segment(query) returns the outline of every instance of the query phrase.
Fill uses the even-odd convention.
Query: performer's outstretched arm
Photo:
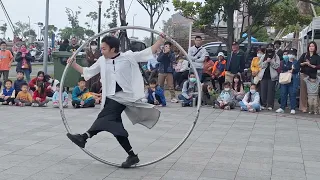
[[[162,45],[163,45],[165,41],[164,37],[165,39],[165,35],[163,34],[161,34],[160,37],[161,38],[157,40],[151,47],[152,52],[154,55],[161,46]]]

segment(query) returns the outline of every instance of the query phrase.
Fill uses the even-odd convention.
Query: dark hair
[[[167,41],[163,44],[166,45],[172,46],[172,43],[168,41]]]
[[[51,76],[47,74],[45,75],[44,76],[44,81],[47,82],[50,80]]]
[[[64,39],[63,44],[69,44],[69,40],[68,39]]]
[[[85,81],[84,77],[80,77],[78,81],[79,82]]]
[[[317,77],[318,76],[314,73],[310,73],[309,78],[312,79],[316,79]]]
[[[311,41],[308,45],[307,51],[309,56],[310,54],[309,48],[312,43],[315,47],[315,51],[312,53],[317,54],[317,43],[315,41]]]
[[[37,87],[41,89],[39,93],[41,94],[45,94],[45,83],[43,82],[37,82]]]
[[[118,38],[111,36],[105,36],[101,41],[102,43],[106,43],[110,48],[110,49],[115,48],[115,53],[118,53],[119,52],[120,44],[120,40]]]
[[[5,44],[6,46],[6,42],[2,41],[1,40],[0,45]]]
[[[24,75],[25,74],[24,71],[20,70],[19,71],[18,69],[17,74],[20,73],[22,73]]]
[[[280,40],[276,40],[274,43],[274,46],[276,44],[281,45],[281,41]]]
[[[4,81],[4,85],[5,84],[8,82],[10,82],[12,84],[13,83],[12,80],[8,79]]]
[[[150,79],[149,84],[157,84],[157,80],[153,78],[154,79]]]
[[[202,37],[198,35],[199,36],[195,36],[195,40],[198,39],[202,40]]]
[[[28,83],[24,82],[22,83],[21,83],[20,87],[27,86],[28,86]]]
[[[260,51],[264,53],[265,53],[266,49],[264,48],[257,48],[256,52]]]
[[[249,95],[247,101],[248,103],[251,102],[252,96],[252,94],[249,90]],[[257,87],[257,85],[252,83],[250,86],[251,88],[251,86],[255,86],[256,89]]]
[[[266,49],[270,48],[274,49],[274,44],[270,43],[266,46]]]
[[[38,71],[37,76],[37,77],[42,74],[45,78],[45,73],[42,71]]]
[[[240,75],[236,74],[235,74],[233,78],[232,85],[232,89],[238,92],[240,92],[240,89],[242,85],[243,87],[243,83],[242,83]],[[235,85],[236,85],[234,81],[235,78],[238,78],[239,80],[237,89],[235,89]]]
[[[59,82],[56,86],[56,87],[60,87],[60,83]]]
[[[288,54],[293,54],[291,55],[297,56],[297,49],[291,48],[292,49],[288,50]]]
[[[99,44],[95,41],[91,41],[90,44],[91,45],[97,45]]]
[[[225,82],[224,81],[223,86],[231,86],[231,83],[229,82]]]
[[[189,78],[191,75],[195,75],[195,73],[193,72],[189,72]]]

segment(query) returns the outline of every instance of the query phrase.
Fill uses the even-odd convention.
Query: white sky
[[[28,15],[30,18],[31,24],[31,28],[35,30],[38,34],[38,26],[34,23],[40,22],[44,23],[45,17],[45,0],[2,0],[13,23],[20,21],[27,23],[29,22]],[[49,24],[52,24],[59,28],[63,28],[69,26],[66,13],[65,12],[65,6],[75,11],[78,6],[82,8],[81,13],[79,17],[80,24],[84,26],[85,21],[86,22],[90,20],[86,16],[89,12],[98,11],[98,4],[96,0],[50,0],[50,13]],[[136,14],[135,19],[135,25],[140,26],[149,27],[149,17],[147,13],[139,3],[135,0],[133,0],[132,4],[127,16],[127,21],[131,26],[133,22],[133,15]],[[175,12],[171,0],[168,5],[170,12],[164,12],[155,28],[159,31],[162,26],[162,20],[166,20],[170,18]],[[143,31],[139,31],[135,30],[135,36],[141,39],[146,36],[150,36],[149,33]],[[0,24],[2,25],[4,20],[6,23],[7,21],[4,14],[2,8],[0,8]],[[109,6],[109,0],[103,0],[102,9],[103,13]],[[13,38],[12,32],[9,26],[5,37]],[[131,0],[125,0],[126,11],[128,10]],[[127,35],[131,36],[132,32],[129,30]],[[102,17],[102,23],[106,20]],[[97,29],[97,24],[94,28],[94,30]]]

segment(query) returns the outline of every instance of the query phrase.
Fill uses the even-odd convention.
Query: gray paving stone
[[[235,178],[236,172],[237,171],[227,171],[211,170],[204,170],[201,174],[200,178],[201,177],[213,178],[217,178],[229,180],[233,180]]]
[[[241,177],[256,178],[270,178],[271,176],[271,170],[265,171],[259,170],[243,169],[239,169],[237,173],[237,176]]]

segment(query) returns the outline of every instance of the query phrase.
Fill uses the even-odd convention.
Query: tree
[[[152,41],[151,37],[144,37],[142,41],[146,44],[147,47],[150,47],[152,45],[151,41]],[[153,39],[156,39],[156,36],[154,36]]]
[[[118,7],[119,9],[118,4],[119,4],[118,0],[112,0],[110,1],[110,5],[109,7],[104,14],[104,16],[106,19],[110,19],[111,17],[111,22],[108,23],[108,27],[111,28],[117,27],[118,11]]]
[[[84,39],[86,29],[82,27],[79,25],[79,21],[78,17],[81,12],[81,7],[78,7],[78,10],[74,11],[71,9],[66,7],[66,13],[68,18],[69,24],[70,22],[71,27],[67,27],[59,30],[59,35],[64,39],[68,39],[72,36],[73,36],[77,37],[81,39]]]
[[[5,36],[7,29],[7,24],[5,23],[1,26],[0,27],[0,31],[2,32],[3,36],[4,39],[5,37]]]
[[[150,28],[153,29],[155,28],[155,26],[158,22],[161,16],[165,10],[169,11],[169,7],[168,9],[166,6],[169,1],[170,0],[137,0],[137,1],[147,12],[149,16],[150,22]],[[154,40],[153,33],[151,33],[151,42],[153,43]]]
[[[86,30],[85,31],[85,35],[89,37],[93,36],[95,33],[93,30],[88,29]]]
[[[36,30],[31,29],[30,30],[26,30],[28,31],[23,32],[23,36],[26,37],[28,37],[30,35],[36,37],[37,37],[37,35],[35,31]]]
[[[180,25],[182,24],[175,24],[172,22],[172,18],[170,18],[166,21],[163,21],[163,25],[162,32],[163,32],[167,35],[171,37],[178,38],[183,38],[187,36],[188,36],[189,31],[187,27]]]
[[[85,23],[88,27],[88,28],[92,29],[93,25],[94,22],[97,21],[98,17],[98,13],[96,12],[90,12],[85,16],[88,17],[91,19],[91,24],[87,22]]]
[[[14,34],[21,34],[25,37],[27,37],[22,34],[27,31],[29,29],[29,25],[28,23],[24,23],[20,21],[19,21],[15,23],[15,30]]]

